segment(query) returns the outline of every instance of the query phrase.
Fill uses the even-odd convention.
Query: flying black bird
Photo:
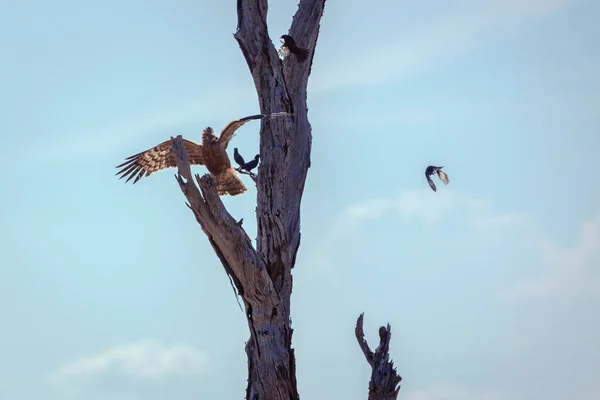
[[[428,166],[425,171],[425,175],[427,179],[429,185],[434,192],[436,191],[436,186],[432,179],[429,177],[435,173],[437,173],[438,176],[446,186],[449,182],[449,179],[447,175],[447,174],[442,171],[443,166],[441,167],[432,166]]]
[[[290,54],[294,54],[301,63],[306,60],[308,56],[309,52],[307,49],[304,49],[297,46],[295,41],[293,37],[289,35],[283,35],[280,37],[282,45],[278,51],[279,55],[284,58],[288,57]]]
[[[232,167],[226,151],[228,145],[238,128],[251,120],[288,116],[292,114],[283,112],[266,115],[260,114],[246,117],[232,121],[223,128],[219,137],[214,134],[213,128],[208,127],[203,130],[202,137],[202,145],[184,139],[184,144],[188,153],[189,160],[191,165],[205,165],[215,181],[219,195],[228,194],[232,196],[241,194],[247,190]],[[117,166],[117,168],[124,167],[115,175],[121,175],[120,178],[127,177],[126,183],[134,177],[134,184],[143,177],[148,176],[154,172],[167,168],[176,167],[176,156],[171,151],[171,141],[167,140],[159,145],[127,158],[125,162]]]

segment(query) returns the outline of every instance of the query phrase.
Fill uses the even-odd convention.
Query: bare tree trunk
[[[172,148],[177,155],[178,181],[190,207],[233,283],[243,300],[251,336],[246,345],[249,372],[246,400],[284,400],[298,399],[294,351],[291,346],[292,336],[290,313],[290,300],[292,289],[292,271],[300,242],[300,205],[310,161],[311,143],[311,127],[307,117],[307,86],[325,0],[301,0],[289,31],[300,47],[310,49],[309,59],[302,63],[292,56],[281,61],[267,31],[267,0],[237,0],[238,26],[234,35],[248,64],[258,94],[261,113],[267,114],[284,111],[294,114],[291,118],[261,120],[260,149],[261,163],[258,169],[257,192],[257,214],[258,236],[256,250],[242,226],[226,210],[209,175],[195,176],[201,192],[193,181],[186,151],[180,136],[172,140]]]
[[[389,345],[391,338],[391,328],[389,324],[385,327],[381,326],[379,330],[380,342],[375,352],[371,351],[364,337],[363,324],[364,313],[358,317],[355,332],[359,345],[372,369],[371,378],[369,384],[369,400],[396,400],[400,389],[399,384],[402,380],[393,365],[393,362],[389,358]]]

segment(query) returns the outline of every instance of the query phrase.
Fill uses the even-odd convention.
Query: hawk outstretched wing
[[[221,146],[224,151],[227,147],[229,142],[234,136],[236,131],[242,126],[248,122],[252,120],[261,119],[267,116],[264,114],[257,114],[232,121],[223,128],[219,137],[219,142]]]
[[[262,119],[268,117],[271,119],[275,118],[279,118],[289,116],[293,116],[293,113],[283,112],[275,112],[277,113],[265,114],[260,114],[249,116],[242,118],[234,120],[227,124],[222,130],[218,139],[220,145],[223,150],[226,150],[228,145],[230,141],[234,136],[236,131],[242,126],[248,122],[252,120]]]
[[[127,177],[126,183],[135,177],[133,184],[134,184],[143,177],[148,176],[154,172],[167,168],[176,167],[176,157],[171,151],[171,139],[145,151],[126,158],[126,161],[115,168],[123,168],[114,175],[121,175],[119,179]],[[204,165],[202,146],[191,141],[184,139],[184,144],[188,153],[188,157],[191,165]]]

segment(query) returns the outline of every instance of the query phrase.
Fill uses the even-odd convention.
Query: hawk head
[[[208,127],[203,130],[202,137],[203,142],[216,142],[218,141],[218,137],[216,136],[212,127]]]

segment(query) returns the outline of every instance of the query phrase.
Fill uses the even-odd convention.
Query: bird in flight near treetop
[[[432,166],[428,166],[425,171],[425,175],[427,179],[429,185],[434,192],[436,191],[436,186],[432,179],[429,177],[435,173],[437,173],[438,176],[446,186],[449,182],[449,179],[446,173],[442,171],[443,166],[441,167]]]
[[[280,37],[282,44],[278,52],[279,55],[284,58],[288,57],[290,54],[294,54],[301,62],[305,61],[308,56],[309,52],[307,49],[304,49],[297,46],[295,41],[293,37],[289,35],[283,35]]]
[[[244,158],[243,158],[240,153],[239,155],[238,148],[234,148],[234,158],[235,162],[239,165],[240,170],[245,170],[249,172],[257,166],[261,155],[257,154],[254,158],[254,159],[248,162],[245,162]]]
[[[234,196],[241,194],[247,190],[235,171],[232,167],[226,151],[228,144],[235,134],[236,130],[249,121],[258,119],[284,117],[292,114],[283,112],[266,115],[262,114],[254,115],[232,121],[223,128],[218,138],[214,133],[213,128],[208,127],[203,130],[201,145],[185,139],[183,141],[187,151],[189,160],[191,165],[205,165],[215,182],[219,195],[227,194]],[[126,158],[125,162],[115,167],[122,169],[116,173],[120,178],[127,177],[126,183],[134,177],[134,184],[142,178],[162,169],[176,167],[176,156],[171,150],[171,140],[167,140],[145,151]]]

